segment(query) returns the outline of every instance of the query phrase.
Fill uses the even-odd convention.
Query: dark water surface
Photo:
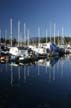
[[[48,61],[46,60],[40,60],[34,64],[22,65],[16,66],[9,64],[0,64],[0,108],[71,108],[71,57],[69,56],[65,56],[67,57],[58,58],[54,58]]]

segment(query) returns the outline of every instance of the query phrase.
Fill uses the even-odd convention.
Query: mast
[[[24,22],[24,40],[26,46],[26,24]]]
[[[46,45],[47,43],[47,36],[48,32],[47,34],[47,28],[46,31]]]
[[[64,44],[64,30],[62,26],[62,37],[61,41],[62,39],[61,44]]]
[[[55,31],[56,25],[54,23],[54,45],[56,43],[55,40]]]
[[[58,31],[58,46],[59,44],[59,29]]]
[[[38,47],[40,44],[40,27],[38,27]]]
[[[6,46],[6,42],[7,30],[5,30],[5,44]]]
[[[20,38],[19,39],[20,35],[20,21],[18,19],[18,48],[20,44],[19,40]]]
[[[29,47],[29,28],[27,31],[27,44]]]
[[[11,42],[11,48],[12,46],[12,17],[10,20],[10,30]]]
[[[50,43],[51,41],[51,22],[50,24]]]

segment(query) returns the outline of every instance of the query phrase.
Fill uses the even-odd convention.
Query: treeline
[[[12,42],[12,44],[15,45],[17,44],[17,40],[14,38],[13,40],[9,39],[1,38],[0,41],[0,43],[7,44],[5,45],[11,44],[11,40]]]
[[[33,37],[31,38],[30,39],[30,40],[23,41],[25,40],[19,41],[19,44],[23,44],[22,45],[30,43],[31,44],[35,44],[39,42],[41,43],[49,42],[51,42],[49,41],[54,42],[54,37],[49,38],[51,37],[47,37],[47,39],[44,37],[40,38],[40,39],[37,37]],[[60,36],[59,37],[55,37],[55,43],[58,44],[58,43],[61,44],[71,44],[71,37],[64,37],[64,38]],[[13,40],[9,39],[1,38],[0,41],[0,43],[3,43],[7,45],[10,45],[12,41],[12,45],[14,46],[18,44],[18,40],[17,42],[16,38],[12,39]]]
[[[71,37],[64,37],[58,36],[60,37],[55,37],[55,43],[58,44],[58,43],[61,44],[71,44]],[[47,40],[45,37],[41,37],[43,38],[40,38],[40,42],[43,43],[52,41],[50,42],[54,42],[54,37],[49,38],[51,37],[47,37]],[[37,38],[38,39],[34,39],[34,42],[38,42],[39,39]]]

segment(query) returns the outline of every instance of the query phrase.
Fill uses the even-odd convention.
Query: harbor
[[[70,91],[71,89],[70,84],[70,79],[71,73],[70,75],[71,65],[71,46],[69,42],[70,40],[70,38],[68,42],[67,43],[64,36],[63,27],[62,30],[62,34],[60,37],[55,35],[55,23],[54,26],[54,30],[53,35],[52,37],[48,36],[47,35],[47,30],[46,32],[46,36],[44,36],[44,41],[40,34],[40,28],[38,28],[38,37],[35,42],[33,39],[33,44],[30,40],[29,30],[28,32],[26,42],[23,38],[22,42],[20,39],[21,38],[20,29],[20,21],[18,21],[18,33],[17,35],[18,39],[16,42],[15,38],[13,41],[13,30],[12,32],[13,27],[12,22],[14,20],[10,19],[10,37],[9,41],[6,37],[8,35],[5,35],[5,39],[4,38],[0,38],[0,89],[0,107],[3,108],[9,107],[10,108],[29,108],[27,107],[34,108],[60,108],[60,107],[64,108],[71,107],[71,95]],[[2,30],[0,33],[0,37],[4,37],[1,34]],[[25,35],[25,30],[24,32],[24,37]]]
[[[13,36],[13,28],[12,19],[10,19],[10,36],[9,34],[10,39],[8,41],[6,33],[5,38],[1,38],[2,37],[2,31],[0,31],[0,104],[0,108],[62,108],[70,108],[71,106],[71,89],[70,85],[71,85],[70,81],[71,73],[71,50],[70,39],[69,37],[65,37],[64,34],[63,27],[62,30],[62,34],[59,38],[59,33],[56,37],[55,32],[55,23],[54,26],[54,31],[52,36],[51,37],[47,35],[47,30],[46,32],[46,36],[44,36],[44,42],[42,37],[40,34],[40,28],[38,28],[38,38],[36,38],[32,40],[33,42],[30,41],[30,37],[29,30],[27,36],[25,34],[25,30],[24,32],[24,36],[29,38],[25,41],[24,39],[20,40],[21,36],[20,31],[20,21],[18,21],[18,32],[17,34],[18,40],[14,39]],[[69,38],[69,39],[67,42],[66,40]]]
[[[71,0],[0,0],[0,108],[71,108]]]

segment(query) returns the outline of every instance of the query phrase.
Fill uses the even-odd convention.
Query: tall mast
[[[40,27],[38,27],[38,47],[40,44]]]
[[[27,31],[27,44],[29,47],[29,28]]]
[[[60,40],[62,40],[61,44],[64,44],[64,30],[62,26],[62,39]]]
[[[47,43],[47,37],[48,33],[47,32],[47,28],[46,31],[46,45]]]
[[[5,44],[6,46],[6,42],[7,30],[5,30]]]
[[[11,47],[12,45],[12,17],[10,20],[10,30],[11,42]]]
[[[54,23],[54,45],[55,43],[55,31],[56,25]]]
[[[26,46],[26,24],[24,22],[24,40]]]
[[[51,22],[50,24],[50,43],[51,41]]]
[[[59,29],[58,31],[58,46],[59,44]]]
[[[19,42],[20,40],[19,41],[20,37],[19,39],[20,35],[20,21],[18,19],[18,48],[19,46]]]

